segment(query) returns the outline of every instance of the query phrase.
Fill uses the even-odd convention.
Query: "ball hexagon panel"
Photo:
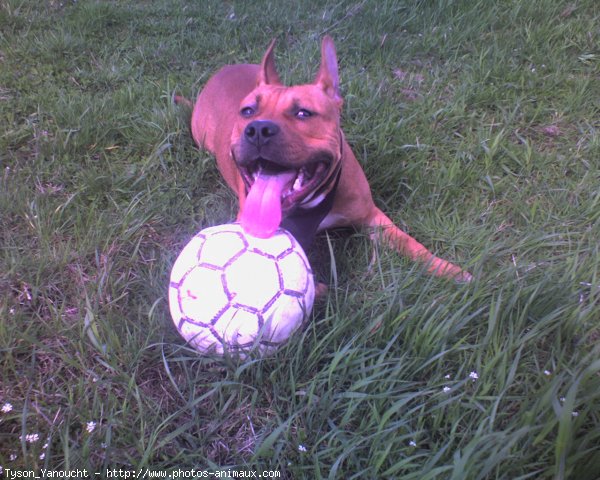
[[[249,346],[255,341],[257,333],[260,331],[262,320],[258,313],[234,306],[230,306],[227,310],[223,312],[217,320],[214,326],[214,332],[221,340],[233,348]]]
[[[264,326],[263,330],[267,333],[265,336],[271,343],[276,344],[284,341],[301,325],[303,320],[310,310],[305,299],[284,293],[279,297],[263,315],[264,319]],[[312,296],[309,301],[312,307]]]
[[[212,324],[223,310],[228,307],[229,301],[222,285],[222,272],[219,270],[212,269],[201,266],[197,266],[185,275],[179,284],[177,301],[181,312],[186,321],[200,325]]]
[[[290,294],[293,292],[297,293],[299,297],[303,297],[309,289],[309,283],[312,279],[304,273],[311,270],[305,258],[296,251],[291,251],[281,258],[279,258],[277,263],[278,267],[281,271],[286,273],[285,275],[281,275],[284,291]]]
[[[280,277],[280,273],[275,263],[272,259],[253,251],[247,251],[226,267],[225,272],[225,286],[228,295],[232,302],[252,309],[256,311],[261,312],[281,290],[283,282]]]
[[[252,249],[259,251],[268,256],[277,257],[286,252],[292,250],[297,243],[294,238],[288,231],[280,230],[275,236],[268,238],[251,237],[250,241]]]
[[[181,335],[193,346],[202,350],[207,350],[218,343],[221,341],[215,336],[211,326],[204,328],[199,328],[197,324],[182,320],[181,320],[177,328]]]
[[[239,232],[224,231],[215,233],[210,236],[210,240],[205,242],[199,254],[199,260],[204,264],[222,268],[229,262],[233,261],[247,249],[248,245],[243,236]]]

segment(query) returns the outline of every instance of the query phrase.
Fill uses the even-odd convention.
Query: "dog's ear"
[[[341,104],[342,103],[342,99],[339,88],[339,78],[336,52],[333,40],[330,36],[326,35],[322,40],[321,47],[321,62],[320,69],[314,82],[314,84],[318,85],[333,99]]]
[[[273,39],[262,59],[257,80],[257,85],[280,85],[281,83],[275,66],[274,55],[274,50],[276,39]]]

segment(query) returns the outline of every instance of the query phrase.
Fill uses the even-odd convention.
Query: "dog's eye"
[[[248,107],[243,107],[240,112],[240,114],[244,117],[250,117],[255,114],[255,109],[251,107],[247,106]]]
[[[300,109],[295,113],[296,117],[302,119],[311,117],[313,114],[313,113],[305,109]]]

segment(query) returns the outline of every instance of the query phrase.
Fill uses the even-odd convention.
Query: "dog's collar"
[[[309,248],[313,241],[318,228],[321,223],[332,209],[337,189],[341,175],[341,167],[337,167],[337,173],[329,177],[334,181],[328,182],[330,187],[325,195],[320,201],[311,207],[301,205],[293,212],[282,221],[281,226],[290,232],[301,245],[305,251]]]

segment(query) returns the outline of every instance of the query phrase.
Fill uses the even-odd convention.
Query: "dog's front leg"
[[[380,209],[376,208],[374,214],[370,219],[369,226],[371,229],[371,238],[375,241],[383,240],[383,242],[403,255],[415,261],[418,261],[426,265],[428,272],[437,276],[441,276],[451,278],[459,282],[469,282],[473,279],[472,275],[453,264],[436,256],[422,244],[396,226]]]

